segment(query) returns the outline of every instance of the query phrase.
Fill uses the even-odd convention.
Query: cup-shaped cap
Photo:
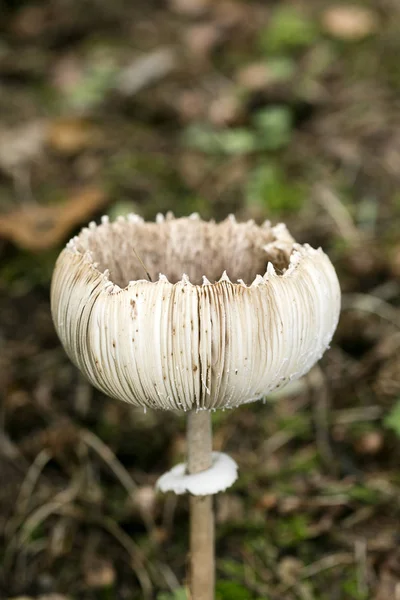
[[[58,259],[53,276],[51,295],[52,312],[56,330],[70,358],[95,386],[110,396],[139,406],[178,410],[228,408],[259,399],[306,373],[327,349],[337,325],[340,307],[340,290],[335,271],[329,259],[321,250],[297,244],[283,225],[272,227],[268,221],[259,227],[253,222],[237,223],[232,216],[219,224],[201,221],[196,215],[186,218],[158,217],[155,223],[145,222],[134,214],[111,223],[104,217],[100,226],[92,223],[68,243]]]

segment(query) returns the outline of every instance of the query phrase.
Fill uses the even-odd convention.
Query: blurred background
[[[400,5],[398,0],[218,0],[61,0],[43,1],[3,0],[0,10],[0,597],[51,600],[183,600],[187,598],[187,499],[156,495],[153,486],[158,476],[185,456],[185,425],[179,416],[140,411],[110,400],[92,388],[66,358],[53,329],[49,307],[49,285],[55,258],[68,239],[90,220],[136,211],[148,220],[169,209],[179,216],[198,211],[203,217],[221,219],[233,211],[239,219],[285,221],[298,241],[323,246],[337,269],[343,290],[343,313],[332,347],[307,377],[263,402],[214,415],[215,448],[229,452],[240,464],[240,478],[233,488],[216,498],[218,600],[394,600],[400,598],[400,238]]]

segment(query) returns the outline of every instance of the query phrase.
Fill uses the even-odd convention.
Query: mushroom
[[[272,227],[269,221],[258,227],[253,221],[238,224],[232,215],[221,223],[205,222],[196,215],[176,219],[169,213],[166,218],[158,214],[155,224],[135,215],[119,218],[111,224],[106,216],[98,226],[93,222],[69,242],[59,257],[54,272],[51,291],[52,314],[57,332],[69,357],[94,385],[108,395],[140,407],[187,412],[187,464],[178,465],[160,478],[157,485],[162,491],[187,492],[191,493],[191,591],[193,600],[211,600],[214,596],[214,536],[212,495],[230,486],[236,480],[237,464],[224,453],[212,453],[211,410],[233,408],[259,399],[308,372],[327,349],[337,325],[340,307],[340,288],[334,268],[323,250],[297,244],[283,224]]]

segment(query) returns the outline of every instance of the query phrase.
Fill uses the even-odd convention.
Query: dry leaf
[[[94,187],[86,187],[75,193],[63,203],[52,205],[25,204],[17,207],[12,211],[5,214],[0,214],[0,237],[11,240],[17,245],[22,248],[34,251],[44,250],[54,246],[63,241],[74,227],[88,220],[92,214],[105,205],[108,199],[103,191]]]
[[[97,588],[110,587],[115,583],[116,573],[113,564],[109,561],[103,558],[97,557],[99,558],[92,557],[89,564],[86,567],[84,576],[86,585],[90,588]]]
[[[47,143],[52,149],[62,154],[69,155],[73,155],[80,152],[85,149],[94,145],[98,140],[99,136],[99,132],[97,128],[86,120],[78,118],[60,118],[53,121],[49,124],[47,134]]]
[[[332,36],[347,41],[357,41],[362,39],[375,32],[378,27],[378,18],[376,14],[367,8],[359,6],[341,6],[333,6],[324,12],[321,19],[322,25],[326,32]]]
[[[41,35],[42,35],[47,26],[49,9],[45,5],[41,5],[38,3],[33,3],[22,7],[17,13],[11,23],[11,30],[13,34],[21,38],[36,38]]]
[[[249,20],[249,16],[251,12],[246,4],[232,0],[218,0],[213,6],[213,11],[217,24],[225,28],[229,28],[238,26],[242,26]]]
[[[354,445],[355,450],[358,454],[365,455],[375,455],[381,451],[383,447],[384,441],[384,434],[380,431],[368,431],[363,434],[359,439],[357,439]]]
[[[391,253],[390,262],[390,268],[392,273],[395,278],[400,278],[400,244],[394,246]]]
[[[183,121],[191,121],[201,119],[205,115],[207,104],[207,95],[200,90],[183,90],[177,99],[177,104],[179,115]]]
[[[214,23],[203,23],[201,24],[194,25],[185,31],[184,40],[185,45],[195,58],[203,59],[208,58],[211,52],[219,42],[221,39],[221,29]]]
[[[259,91],[268,86],[272,79],[270,71],[267,64],[264,62],[255,62],[240,69],[237,76],[238,83],[244,87],[252,91]]]
[[[191,17],[196,17],[201,15],[210,8],[213,0],[169,0],[170,9],[175,12],[179,14],[185,15]]]
[[[152,85],[157,83],[177,68],[177,56],[173,48],[169,47],[160,47],[138,58],[136,58],[121,71],[116,80],[115,87],[116,91],[125,96],[131,96]]]
[[[42,119],[13,128],[0,128],[0,169],[5,173],[9,175],[14,175],[16,169],[27,166],[36,161],[42,156],[47,132],[47,123]]]

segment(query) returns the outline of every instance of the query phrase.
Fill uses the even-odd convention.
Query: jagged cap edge
[[[258,274],[250,284],[246,284],[242,278],[233,283],[225,270],[219,280],[213,283],[209,281],[205,275],[202,276],[203,282],[200,286],[191,283],[188,275],[183,272],[181,280],[175,283],[171,283],[165,274],[160,273],[157,281],[152,282],[145,279],[140,279],[129,281],[128,285],[123,288],[109,280],[110,272],[107,268],[103,273],[98,272],[104,278],[105,289],[111,293],[118,293],[141,283],[152,285],[160,283],[165,283],[173,286],[184,285],[201,287],[225,283],[250,288],[266,285],[271,277],[286,277],[291,276],[300,263],[303,257],[324,254],[321,248],[315,249],[308,244],[303,245],[293,242],[293,249],[290,256],[288,268],[281,274],[277,274],[271,261],[267,263],[267,268],[264,274]],[[120,216],[112,223],[107,215],[102,216],[100,225],[91,220],[87,227],[81,228],[83,233],[95,230],[100,227],[111,226],[116,223],[145,223],[143,217],[134,213],[130,213],[126,216]],[[271,228],[270,220],[265,220],[261,227],[270,228],[276,240],[262,247],[266,251],[272,247],[280,247],[279,241],[284,238],[287,244],[290,240],[291,236],[285,224],[279,223]],[[90,267],[97,270],[97,265],[93,258],[92,252],[88,250],[83,253],[77,248],[80,236],[76,235],[67,242],[65,249],[74,254],[79,254]],[[156,215],[155,223],[162,223],[176,218],[170,210],[165,216],[161,212]],[[191,220],[202,220],[197,212],[186,217]],[[225,219],[235,224],[237,223],[235,215],[231,214]],[[255,220],[251,219],[244,224],[255,225]],[[206,222],[216,222],[212,220]]]

